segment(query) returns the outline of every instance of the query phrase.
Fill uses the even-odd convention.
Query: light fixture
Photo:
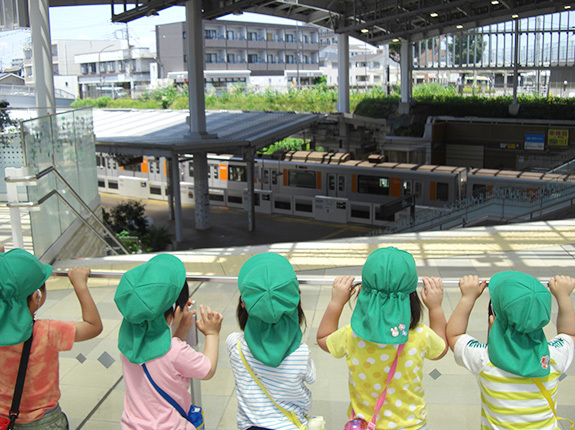
[[[438,17],[438,13],[432,12],[434,13],[430,13],[430,15],[433,19],[434,18]]]
[[[514,14],[513,13],[512,18],[515,19],[519,18],[519,15],[518,14]]]
[[[492,5],[496,5],[499,4],[499,1],[497,0],[492,0],[491,3]]]
[[[460,24],[455,27],[458,29],[462,29],[463,27],[464,26]]]
[[[392,42],[396,42],[395,43],[400,41],[400,39],[396,38],[392,39]]]
[[[571,9],[571,5],[568,5],[564,6],[564,9],[566,10]]]
[[[367,33],[370,31],[367,29],[361,29],[361,33]]]

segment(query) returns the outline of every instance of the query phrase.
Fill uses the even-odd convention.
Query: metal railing
[[[49,174],[52,173],[64,184],[67,189],[76,199],[80,204],[91,216],[117,246],[121,250],[123,254],[130,254],[126,248],[116,236],[92,210],[77,193],[61,174],[57,170],[55,167],[51,166],[36,174],[19,177],[5,177],[5,183],[28,183],[36,181]],[[105,237],[88,222],[58,190],[52,190],[35,202],[6,203],[9,208],[27,208],[38,207],[50,198],[55,195],[62,200],[65,205],[75,214],[77,218],[93,232],[95,233],[97,238],[102,241],[116,254],[121,254],[114,247],[109,244]]]

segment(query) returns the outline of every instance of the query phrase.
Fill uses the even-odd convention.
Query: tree
[[[9,103],[8,102],[4,100],[0,100],[0,132],[1,132],[5,131],[5,127],[13,124],[13,120],[10,119],[9,114],[7,109],[9,105]]]
[[[454,65],[457,66],[466,65],[471,66],[475,65],[481,61],[483,55],[483,51],[485,47],[485,41],[482,34],[471,31],[466,33],[461,33],[457,35],[453,35],[448,43],[449,54],[452,55]]]

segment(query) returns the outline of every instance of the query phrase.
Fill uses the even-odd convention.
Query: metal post
[[[203,65],[204,60],[203,43],[203,35],[201,1],[197,0],[188,0],[186,3],[186,16],[188,47],[187,55],[188,59],[188,86],[190,115],[189,119],[190,131],[190,135],[197,138],[207,134],[205,108],[204,82]]]
[[[516,116],[519,110],[519,105],[517,101],[518,81],[519,80],[518,73],[518,63],[519,41],[519,19],[515,19],[514,47],[514,61],[513,68],[514,72],[513,79],[513,101],[509,108],[509,113]]]
[[[53,77],[51,39],[50,34],[49,11],[49,0],[30,0],[28,4],[30,21],[32,50],[33,72],[36,94],[36,104],[38,108],[38,116],[42,116],[55,113],[55,95]]]
[[[209,167],[207,161],[207,157],[206,153],[197,152],[193,154],[194,178],[195,217],[196,229],[203,230],[210,228],[211,224],[210,219],[209,196],[208,171]]]
[[[15,248],[24,248],[20,209],[17,207],[10,207],[9,211],[10,213],[10,221],[12,234],[13,246]],[[13,182],[6,182],[7,197],[8,203],[19,203],[18,190],[18,184]],[[27,174],[27,168],[21,168],[7,167],[5,170],[5,177],[16,176],[22,176]]]
[[[350,110],[349,105],[349,38],[347,34],[338,34],[338,95],[337,110],[341,113],[349,113]]]
[[[401,99],[399,107],[399,114],[409,114],[409,104],[411,97],[412,88],[411,81],[412,77],[411,70],[411,66],[412,62],[411,59],[410,42],[407,40],[402,40],[401,43],[400,60],[401,82]]]
[[[172,184],[172,191],[175,204],[175,208],[174,212],[175,218],[175,230],[176,242],[180,242],[183,240],[182,233],[182,216],[181,199],[180,178],[179,161],[177,153],[172,153],[171,162]]]

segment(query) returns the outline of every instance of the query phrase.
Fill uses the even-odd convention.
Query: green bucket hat
[[[171,345],[171,333],[163,313],[175,303],[181,292],[186,278],[186,272],[184,264],[175,256],[168,254],[161,254],[154,257],[147,262],[128,271],[123,275],[117,288],[114,300],[124,318],[120,328],[118,340],[118,348],[130,362],[140,364],[162,356],[168,351]]]
[[[33,255],[22,249],[14,249],[0,254],[0,346],[10,346],[24,342],[31,336],[33,328],[33,320],[28,307],[27,297],[41,287],[52,274],[52,266],[42,263]]]
[[[510,373],[525,377],[542,377],[550,374],[549,365],[550,361],[549,350],[543,329],[550,321],[551,307],[551,293],[536,278],[524,273],[512,271],[506,271],[495,274],[489,281],[489,288],[495,319],[488,338],[488,352],[490,360],[494,365]]]
[[[362,269],[362,287],[351,320],[351,329],[361,338],[371,342],[385,344],[401,344],[407,342],[409,328],[411,320],[411,312],[409,294],[416,290],[418,280],[415,262],[411,254],[393,247],[379,248],[369,255]]]
[[[266,365],[277,368],[285,358],[299,347],[303,335],[299,324],[298,305],[300,301],[299,285],[295,272],[287,259],[279,254],[271,253],[263,253],[252,257],[243,265],[239,273],[238,282],[240,293],[245,305],[248,317],[244,331],[246,341],[254,357]]]

